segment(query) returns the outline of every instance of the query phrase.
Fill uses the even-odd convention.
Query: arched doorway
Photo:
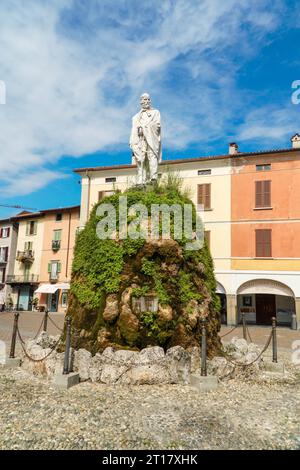
[[[223,324],[227,324],[227,308],[226,293],[225,289],[221,283],[217,282],[217,286],[216,293],[219,297],[220,298],[221,306],[220,315],[221,313],[221,323]]]
[[[238,320],[239,321],[243,312],[248,323],[252,323],[260,325],[270,325],[272,317],[276,317],[278,325],[286,326],[290,326],[292,321],[292,314],[295,313],[295,299],[294,292],[286,285],[277,281],[266,279],[256,279],[244,283],[239,288],[237,292]]]

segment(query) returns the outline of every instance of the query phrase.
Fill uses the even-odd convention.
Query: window
[[[109,177],[105,178],[105,183],[112,183],[116,182],[116,177]]]
[[[8,247],[1,247],[0,250],[0,262],[7,262],[8,260],[8,249],[9,251]]]
[[[36,235],[37,233],[37,221],[29,221],[28,223],[27,221],[26,231],[26,235]]]
[[[271,170],[271,164],[258,164],[260,165],[256,165],[256,171],[267,171]]]
[[[115,191],[102,191],[98,192],[98,201],[100,201],[104,198],[112,195],[115,194]]]
[[[54,230],[53,233],[53,241],[61,241],[62,232],[61,228],[60,230]]]
[[[256,235],[256,257],[259,257],[268,258],[272,256],[272,249],[271,245],[272,233],[271,229],[259,229],[255,231]]]
[[[4,267],[0,268],[0,284],[4,284],[5,282],[5,271],[6,271]]]
[[[243,296],[243,306],[246,307],[252,307],[252,296]]]
[[[56,216],[56,220],[57,222],[62,221],[63,217],[63,214],[61,213],[57,213]]]
[[[211,169],[207,169],[203,170],[198,170],[198,175],[210,175],[211,173]]]
[[[68,292],[67,290],[63,290],[62,292],[61,301],[61,305],[64,309],[65,308],[68,306]]]
[[[1,228],[0,233],[0,238],[9,238],[10,234],[10,228],[8,227],[3,227],[5,228]]]
[[[267,208],[271,207],[271,181],[264,180],[262,181],[256,181],[255,184],[255,207],[258,208]]]
[[[198,200],[197,204],[199,205],[203,205],[205,211],[211,209],[211,184],[200,184],[202,185],[198,185]]]
[[[33,242],[25,242],[24,247],[24,251],[32,251],[33,247]]]
[[[204,238],[206,241],[209,249],[210,247],[210,231],[204,231]]]
[[[50,276],[50,280],[57,280],[59,276],[58,275],[61,271],[61,263],[58,261],[50,261],[52,262],[48,263],[48,272]]]

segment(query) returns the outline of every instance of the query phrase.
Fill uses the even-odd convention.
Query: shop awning
[[[38,289],[34,292],[37,294],[54,294],[59,288],[57,284],[43,284],[38,287]]]
[[[59,283],[55,285],[59,288],[57,289],[64,290],[69,290],[70,288],[70,284],[68,283]]]

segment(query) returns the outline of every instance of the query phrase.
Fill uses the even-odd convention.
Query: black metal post
[[[46,332],[47,332],[48,315],[48,311],[46,308],[45,310],[44,316],[43,331]]]
[[[245,313],[241,313],[242,317],[243,333],[243,337],[246,341],[247,339],[246,323],[245,317]]]
[[[66,335],[65,354],[64,359],[63,374],[69,374],[70,370],[70,355],[71,335],[71,316],[68,316],[66,319]]]
[[[276,323],[276,318],[274,317],[272,317],[272,341],[273,357],[272,362],[278,363],[277,356],[277,340]]]
[[[16,312],[14,315],[13,333],[12,334],[11,345],[9,358],[15,358],[15,351],[17,332],[18,326],[19,312]]]
[[[201,323],[201,376],[207,376],[207,361],[206,363],[207,357],[207,347],[206,328],[206,324],[205,320],[202,320]]]

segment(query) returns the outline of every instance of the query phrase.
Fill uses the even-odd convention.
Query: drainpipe
[[[86,171],[86,176],[88,179],[88,190],[87,207],[87,212],[86,219],[85,223],[86,223],[89,217],[90,198],[90,191],[91,181],[88,171]]]
[[[72,214],[70,210],[69,215],[68,233],[67,251],[66,266],[66,279],[68,279],[68,275],[69,259],[70,242],[71,224]]]

